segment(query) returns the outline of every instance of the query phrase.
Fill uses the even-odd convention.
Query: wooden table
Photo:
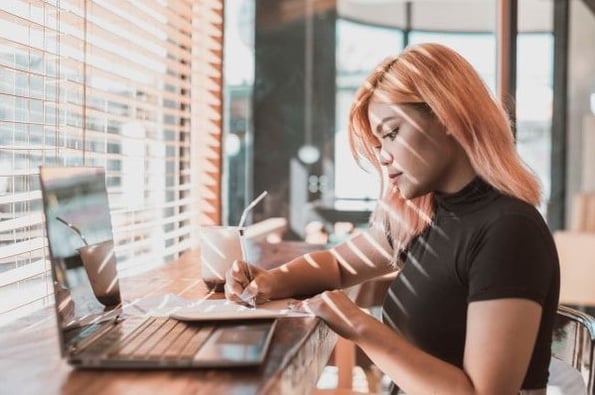
[[[57,330],[52,306],[14,324],[0,328],[0,393],[19,394],[157,394],[161,393],[174,394],[306,394],[313,390],[337,340],[337,336],[320,320],[312,317],[298,318],[281,318],[278,323],[265,364],[259,368],[239,369],[211,369],[156,371],[94,371],[74,369],[60,358]],[[124,299],[129,300],[144,296],[174,293],[186,298],[202,298],[208,293],[200,277],[198,251],[191,251],[176,261],[135,277],[121,279],[120,285]],[[248,250],[248,258],[264,267],[271,267],[317,248],[300,242],[285,242],[278,244],[254,243]]]

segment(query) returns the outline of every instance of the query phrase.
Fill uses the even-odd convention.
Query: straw
[[[238,228],[242,228],[246,219],[248,212],[254,207],[269,193],[265,190],[256,198],[243,210],[239,223]],[[242,298],[250,307],[255,308],[256,306],[256,298],[257,297],[253,296],[248,299],[250,300],[245,300]],[[250,264],[246,264],[248,281],[249,283],[253,281],[254,277],[250,268]],[[247,291],[245,289],[242,295]]]
[[[57,220],[64,224],[79,236],[86,246],[88,246],[89,245],[85,237],[79,229],[79,228],[65,220],[60,217],[56,217],[56,221]]]
[[[246,219],[248,212],[255,206],[266,196],[268,192],[265,190],[246,207],[242,213],[239,223],[238,228],[242,228]]]

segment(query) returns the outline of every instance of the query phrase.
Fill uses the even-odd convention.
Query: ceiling
[[[406,7],[410,3],[410,30],[450,32],[495,32],[497,13],[497,0],[345,0],[337,0],[337,9],[340,17],[361,23],[403,29],[407,27]],[[553,0],[518,0],[518,31],[522,33],[537,32],[551,32],[553,23]]]

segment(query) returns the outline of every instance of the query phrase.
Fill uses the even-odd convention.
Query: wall
[[[593,114],[584,116],[583,121],[583,143],[582,150],[583,154],[582,161],[582,184],[581,182],[582,191],[588,191],[595,192],[595,114]]]
[[[589,176],[585,170],[586,157],[595,158],[595,146],[588,147],[584,146],[583,131],[583,126],[586,122],[585,118],[590,112],[590,95],[595,92],[595,15],[584,4],[582,0],[572,0],[570,4],[569,59],[568,72],[568,118],[567,122],[568,142],[568,148],[567,157],[569,162],[567,171],[566,220],[566,227],[568,227],[572,209],[571,204],[573,195],[582,190],[582,186]]]

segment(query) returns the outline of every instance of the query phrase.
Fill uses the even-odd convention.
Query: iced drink
[[[116,260],[112,240],[108,240],[101,243],[85,246],[79,249],[79,253],[87,274],[95,296],[99,302],[106,306],[114,306],[120,304],[121,300],[116,265]]]
[[[242,240],[242,228],[231,226],[203,226],[200,231],[201,271],[202,278],[208,288],[217,291],[223,291],[223,287],[225,283],[225,273],[231,266],[234,261],[244,259]]]

